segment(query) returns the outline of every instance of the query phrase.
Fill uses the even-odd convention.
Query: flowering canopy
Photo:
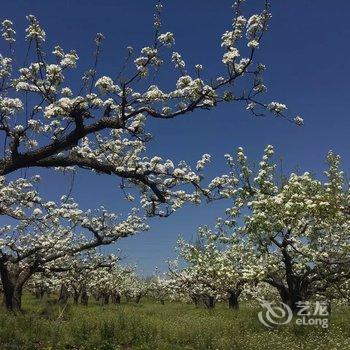
[[[62,269],[61,263],[67,263],[65,269],[69,268],[72,257],[93,249],[99,246],[111,244],[119,239],[148,229],[143,218],[138,215],[136,208],[122,220],[116,214],[107,212],[103,207],[94,211],[89,210],[85,211],[81,210],[73,200],[64,196],[59,204],[52,201],[46,202],[41,198],[29,180],[19,179],[6,185],[4,181],[0,194],[4,199],[2,213],[10,216],[14,222],[0,227],[0,269],[2,282],[5,289],[10,286],[8,305],[11,309],[11,293],[17,289],[19,294],[17,298],[20,302],[20,295],[23,286],[34,273]]]
[[[232,303],[231,307],[238,308],[238,298],[242,292],[246,284],[253,281],[250,275],[249,263],[253,264],[254,255],[252,255],[247,242],[233,242],[231,239],[231,244],[227,245],[227,237],[213,231],[206,226],[198,228],[198,241],[191,243],[187,242],[182,238],[178,240],[178,248],[180,257],[186,262],[187,266],[181,273],[175,272],[172,267],[171,270],[175,283],[179,284],[179,287],[184,289],[184,292],[191,293],[195,290],[199,299],[204,299],[209,296],[218,299],[224,299],[228,298]]]
[[[219,225],[233,231],[233,243],[237,240],[248,243],[252,246],[251,255],[255,255],[259,264],[246,264],[245,268],[250,267],[250,275],[270,284],[278,290],[283,301],[289,303],[294,310],[297,302],[308,299],[318,293],[323,293],[334,284],[349,279],[350,243],[349,239],[350,227],[349,213],[350,203],[350,194],[349,187],[340,168],[340,157],[329,151],[327,159],[329,167],[325,174],[327,181],[322,182],[308,172],[298,175],[293,173],[281,182],[280,177],[276,175],[276,164],[271,162],[274,151],[272,146],[267,146],[255,177],[242,148],[237,151],[237,165],[232,156],[226,155],[231,170],[230,174],[212,180],[215,187],[221,187],[216,195],[234,199],[234,204],[226,210],[227,219],[219,219]]]
[[[225,293],[233,293],[237,298],[243,290],[258,299],[266,292],[266,282],[277,290],[282,300],[295,311],[299,302],[318,296],[346,299],[350,274],[350,219],[350,194],[349,187],[340,168],[340,157],[331,152],[327,155],[328,169],[325,173],[326,181],[322,182],[308,172],[301,175],[293,173],[286,179],[276,173],[276,165],[272,161],[274,150],[272,146],[268,146],[256,171],[252,171],[242,148],[238,149],[236,161],[231,155],[225,155],[230,169],[230,173],[213,179],[209,187],[213,192],[213,197],[230,199],[234,202],[226,211],[226,217],[217,219],[216,232],[206,227],[199,228],[200,244],[188,243],[181,239],[179,243],[180,255],[188,264],[181,272],[171,269],[176,286],[191,295],[201,296],[205,295],[214,298],[222,298]]]
[[[199,63],[195,68],[196,74],[192,76],[186,69],[186,65],[179,52],[171,52],[170,57],[180,74],[172,90],[166,92],[153,83],[144,89],[149,71],[161,69],[167,56],[166,51],[176,43],[174,33],[162,32],[161,18],[162,4],[157,4],[154,26],[156,40],[149,46],[142,48],[141,55],[137,57],[132,47],[128,47],[128,56],[124,66],[129,66],[133,59],[135,67],[130,77],[126,77],[125,69],[118,75],[98,76],[98,58],[104,36],[99,33],[96,38],[96,60],[94,66],[83,75],[81,89],[76,92],[69,87],[65,78],[69,70],[76,68],[79,58],[76,50],[66,51],[58,45],[52,51],[45,45],[46,33],[35,16],[31,15],[27,17],[29,24],[26,30],[26,39],[28,43],[28,53],[24,66],[18,69],[15,65],[14,48],[16,37],[12,22],[8,20],[2,21],[2,38],[9,44],[10,56],[0,55],[0,133],[4,137],[5,155],[0,161],[0,176],[9,174],[19,169],[31,167],[79,168],[90,169],[99,173],[114,174],[127,182],[123,186],[130,184],[142,190],[142,203],[151,214],[156,213],[158,203],[168,203],[168,210],[176,209],[185,199],[194,200],[182,191],[171,193],[179,184],[188,183],[198,187],[198,178],[183,162],[176,168],[171,161],[144,155],[146,142],[152,137],[145,129],[148,118],[171,119],[198,109],[212,109],[219,103],[227,101],[242,101],[253,114],[259,115],[265,110],[273,112],[277,116],[285,117],[286,105],[277,102],[263,103],[257,99],[266,89],[261,76],[266,66],[254,62],[255,54],[260,45],[270,17],[268,5],[259,13],[245,19],[241,9],[242,1],[237,1],[234,7],[232,27],[222,35],[224,75],[208,79],[202,77],[204,69]],[[247,80],[251,85],[249,92],[237,91],[235,80]],[[298,116],[294,122],[302,125],[302,119]],[[51,51],[52,55],[45,52]]]

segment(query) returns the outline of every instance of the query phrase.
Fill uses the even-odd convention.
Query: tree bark
[[[142,295],[140,294],[136,296],[135,301],[137,304],[140,302]]]
[[[115,292],[112,296],[112,302],[115,304],[120,304],[121,300],[121,296],[119,292]]]
[[[192,295],[191,298],[196,308],[197,306],[198,308],[199,300],[198,296],[194,295]]]
[[[81,295],[81,304],[87,306],[88,304],[89,297],[86,290],[84,289],[83,288]]]
[[[204,302],[205,306],[209,309],[214,308],[215,304],[215,298],[212,296],[207,296],[209,297],[204,297]]]
[[[300,307],[299,303],[307,300],[306,294],[305,296],[303,292],[303,291],[296,282],[294,285],[293,283],[293,288],[286,287],[282,285],[278,288],[277,288],[283,303],[289,306],[289,307],[293,313],[293,314],[297,314],[300,309]]]
[[[234,291],[230,291],[229,294],[228,302],[229,308],[230,309],[234,310],[238,310],[239,308],[239,303],[238,301],[239,293]]]
[[[74,291],[74,296],[73,294],[74,303],[77,305],[79,302],[79,298],[80,294],[79,291],[75,290]]]
[[[307,279],[303,278],[296,273],[295,274],[293,257],[289,253],[287,249],[288,247],[288,241],[286,236],[283,241],[281,251],[283,257],[283,261],[285,269],[286,279],[286,286],[281,282],[280,294],[283,302],[287,304],[295,315],[299,311],[300,307],[298,303],[307,300],[307,292],[308,286]]]
[[[40,295],[40,299],[43,299],[45,294],[45,291],[43,290],[41,290]]]
[[[58,302],[64,304],[66,304],[68,301],[69,295],[67,285],[63,283],[61,286],[60,291]]]
[[[16,286],[11,284],[7,284],[4,288],[4,305],[7,310],[12,311],[20,311],[21,309],[21,305],[22,289]]]
[[[101,306],[108,305],[109,303],[109,294],[105,293],[102,293],[100,297],[100,302]]]
[[[10,311],[17,311],[21,310],[21,302],[23,286],[34,272],[34,267],[29,267],[21,269],[18,264],[13,264],[9,262],[3,263],[2,261],[0,264],[0,272],[1,280],[3,287],[4,299],[3,303],[6,309]]]

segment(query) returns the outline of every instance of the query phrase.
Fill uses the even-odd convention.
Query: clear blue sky
[[[269,92],[265,99],[286,102],[291,115],[301,114],[305,119],[305,127],[299,128],[274,117],[259,119],[253,118],[239,105],[227,104],[209,112],[199,111],[179,120],[150,122],[148,127],[156,137],[148,152],[177,160],[183,159],[192,163],[204,153],[212,154],[214,160],[208,172],[209,176],[220,173],[225,169],[223,155],[234,150],[240,146],[244,147],[252,160],[258,160],[264,147],[268,144],[274,145],[279,156],[283,157],[285,170],[292,169],[309,170],[319,173],[324,169],[325,154],[331,149],[342,155],[344,170],[349,173],[350,162],[349,147],[350,118],[349,113],[350,90],[349,86],[350,66],[348,62],[350,30],[348,19],[350,11],[350,2],[343,0],[296,0],[282,1],[272,0],[272,21],[258,57],[268,68],[265,79]],[[2,0],[1,17],[13,20],[19,37],[26,26],[25,16],[32,13],[39,18],[47,33],[49,47],[59,43],[66,49],[77,49],[80,58],[79,64],[84,71],[92,62],[93,40],[97,31],[106,35],[100,66],[100,73],[113,75],[119,68],[127,45],[131,45],[138,49],[150,43],[152,32],[153,1],[127,0],[64,0],[56,1],[34,0],[30,1]],[[189,67],[201,62],[209,76],[213,76],[222,67],[220,41],[221,34],[230,27],[231,19],[231,1],[187,0],[165,1],[164,18],[164,30],[174,32],[176,36],[175,50],[182,53]],[[212,224],[217,216],[222,214],[225,203],[187,208],[166,219],[152,219],[150,232],[125,239],[117,244],[129,262],[137,263],[143,273],[150,274],[156,265],[162,270],[166,269],[165,259],[174,256],[174,246],[179,233],[191,238],[199,224]],[[125,208],[125,204],[120,195],[117,179],[105,176],[92,176],[85,172],[79,172],[73,193],[74,197],[86,208],[102,204],[113,211]],[[45,170],[46,177],[41,188],[48,200],[68,190],[69,178]],[[263,0],[247,1],[248,15],[255,8],[261,8]],[[24,43],[19,42],[17,49],[24,50]],[[162,83],[166,85],[167,81],[163,76]]]

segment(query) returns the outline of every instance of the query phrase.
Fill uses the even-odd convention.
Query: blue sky
[[[257,58],[268,66],[264,81],[268,87],[267,101],[276,100],[286,103],[292,116],[302,114],[306,125],[301,128],[273,117],[253,118],[245,111],[243,105],[225,104],[211,111],[201,111],[173,121],[150,121],[149,128],[156,138],[149,147],[149,154],[156,154],[176,160],[184,159],[189,162],[195,162],[204,152],[213,155],[213,162],[208,171],[208,177],[225,171],[223,155],[234,151],[239,146],[244,147],[251,160],[258,160],[265,146],[270,143],[275,146],[278,158],[282,156],[285,170],[308,170],[320,173],[324,169],[326,152],[331,149],[343,156],[343,169],[349,173],[350,164],[349,149],[350,118],[349,113],[350,90],[348,85],[350,70],[348,62],[350,29],[347,18],[350,11],[350,1],[305,0],[283,1],[272,0],[272,21]],[[138,49],[149,44],[152,36],[153,1],[127,0],[53,1],[35,0],[31,1],[3,0],[1,16],[13,20],[19,37],[23,34],[26,25],[25,16],[32,13],[39,18],[47,33],[49,49],[59,42],[65,49],[76,49],[80,57],[79,65],[83,71],[91,65],[95,33],[102,32],[106,37],[99,67],[100,75],[114,75],[119,69],[125,53],[125,47],[131,45]],[[176,37],[175,50],[181,52],[189,68],[198,63],[203,64],[206,76],[216,76],[222,68],[220,41],[221,34],[231,26],[231,1],[178,0],[164,3],[164,30],[174,32]],[[150,274],[156,265],[162,270],[166,269],[165,259],[175,257],[174,248],[177,237],[180,233],[189,238],[193,236],[199,224],[213,224],[216,216],[221,215],[226,204],[219,203],[184,209],[166,219],[151,219],[151,231],[121,241],[115,247],[121,248],[126,262],[137,263],[144,274]],[[103,204],[112,211],[126,208],[118,188],[118,179],[105,176],[92,176],[85,172],[79,172],[75,182],[73,195],[85,208]],[[48,199],[66,192],[69,186],[69,178],[45,170],[41,190]],[[263,6],[263,0],[247,1],[247,14]],[[160,81],[165,87],[173,77],[160,75]],[[20,41],[17,46],[17,51],[24,51],[26,45]],[[71,78],[73,86],[77,81]]]

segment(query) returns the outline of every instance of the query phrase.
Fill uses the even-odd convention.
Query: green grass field
[[[243,305],[239,311],[229,311],[224,304],[219,304],[213,311],[178,303],[168,303],[163,305],[147,300],[141,300],[140,304],[126,303],[119,305],[110,305],[104,308],[92,303],[87,307],[70,305],[64,310],[52,301],[41,301],[28,297],[24,297],[23,314],[15,315],[0,311],[0,338],[1,350],[58,349],[86,350],[149,349],[153,350],[210,349],[279,350],[310,349],[345,350],[350,349],[350,310],[335,310],[331,316],[329,330],[318,327],[289,325],[270,330],[261,325],[257,318],[257,310]]]

